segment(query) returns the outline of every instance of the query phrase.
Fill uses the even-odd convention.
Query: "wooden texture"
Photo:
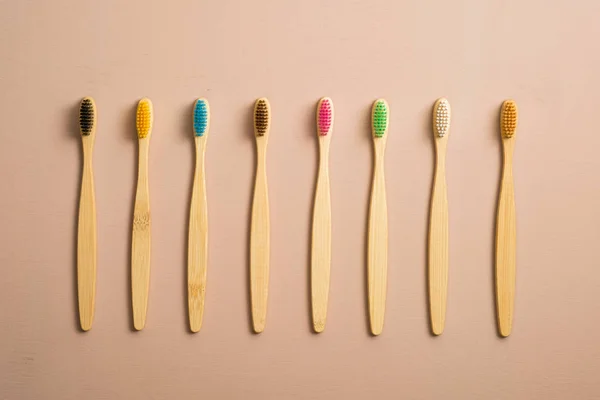
[[[135,329],[140,330],[144,328],[146,320],[150,275],[151,235],[151,223],[149,197],[148,176],[148,162],[149,144],[150,136],[139,140],[138,175],[137,187],[134,211],[132,233],[132,256],[131,273],[132,295],[133,319]]]
[[[250,269],[251,303],[253,328],[256,333],[262,332],[265,328],[267,309],[269,278],[270,240],[270,231],[269,208],[266,163],[266,154],[268,139],[268,135],[263,136],[256,136],[256,145],[257,159],[251,222],[250,241]]]
[[[97,253],[97,239],[96,212],[93,171],[93,149],[95,137],[95,127],[89,136],[82,136],[83,158],[83,167],[79,208],[77,255],[77,269],[79,316],[81,329],[85,331],[91,329],[94,317],[95,308]]]
[[[446,156],[448,137],[448,131],[440,138],[435,127],[436,110],[440,99],[434,109],[434,120],[435,166],[430,207],[428,245],[428,280],[429,310],[432,334],[439,335],[444,331],[447,304],[449,251],[448,238],[448,208],[446,178]]]
[[[196,157],[194,179],[190,210],[188,244],[188,307],[190,328],[192,332],[198,332],[202,324],[204,309],[208,256],[208,223],[204,159],[206,147],[207,135],[195,137]]]
[[[325,328],[327,313],[330,278],[331,250],[331,210],[329,164],[329,150],[331,138],[331,134],[318,137],[319,145],[319,162],[317,182],[315,193],[312,228],[311,275],[311,286],[312,306],[313,328],[315,332],[322,332]]]
[[[515,136],[511,138],[502,137],[503,151],[503,163],[501,183],[498,204],[496,227],[496,261],[495,272],[497,317],[499,334],[504,337],[509,336],[512,330],[516,276],[516,220],[512,163],[513,159]]]
[[[373,139],[374,157],[374,163],[369,214],[368,231],[368,290],[370,323],[370,327],[372,335],[378,335],[382,332],[384,323],[387,287],[388,245],[388,217],[386,193],[384,170],[384,156],[388,131],[382,137]]]

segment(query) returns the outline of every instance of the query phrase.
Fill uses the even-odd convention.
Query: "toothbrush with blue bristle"
[[[202,325],[204,306],[208,257],[207,256],[208,233],[205,170],[205,154],[210,118],[210,110],[208,100],[201,98],[196,100],[193,113],[193,128],[195,140],[196,157],[194,178],[191,201],[189,220],[188,251],[188,307],[190,328],[192,332],[198,332]]]

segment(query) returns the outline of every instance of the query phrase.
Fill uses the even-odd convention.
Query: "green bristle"
[[[382,138],[387,129],[388,117],[388,110],[387,106],[385,102],[380,100],[376,102],[375,107],[373,112],[372,121],[373,129],[375,137]]]

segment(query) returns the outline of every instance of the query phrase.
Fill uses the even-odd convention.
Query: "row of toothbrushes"
[[[441,97],[433,106],[433,133],[436,152],[436,163],[430,208],[428,251],[429,306],[432,332],[437,336],[444,331],[448,275],[448,211],[445,172],[445,159],[452,110],[448,101]],[[388,230],[384,166],[384,155],[389,129],[389,105],[384,99],[377,99],[372,106],[371,123],[375,154],[368,227],[368,296],[371,333],[377,335],[382,333],[386,303]],[[514,101],[508,100],[501,105],[500,129],[504,152],[503,171],[497,211],[495,280],[498,328],[503,337],[511,333],[514,303],[516,232],[512,161],[517,120],[517,109]],[[313,324],[315,332],[322,332],[325,328],[330,278],[331,248],[331,208],[328,163],[330,141],[333,132],[334,110],[331,98],[322,98],[317,104],[316,121],[320,155],[312,224],[311,285]],[[265,329],[269,281],[270,227],[266,164],[266,152],[270,128],[271,112],[269,101],[262,97],[256,101],[254,109],[254,128],[257,156],[250,238],[250,285],[253,328],[258,333]],[[200,331],[203,316],[207,269],[208,235],[206,190],[204,174],[204,157],[210,122],[210,109],[207,99],[197,99],[193,111],[193,127],[196,151],[195,171],[189,220],[188,255],[188,301],[190,329],[194,332]],[[91,329],[94,315],[96,269],[96,219],[92,163],[97,114],[94,99],[87,97],[81,101],[80,120],[84,156],[79,216],[77,269],[80,322],[83,330]],[[137,108],[136,125],[139,142],[138,178],[132,230],[132,252],[131,269],[133,320],[136,331],[143,329],[146,319],[150,270],[151,226],[148,183],[148,149],[152,131],[153,109],[149,99],[141,99]]]

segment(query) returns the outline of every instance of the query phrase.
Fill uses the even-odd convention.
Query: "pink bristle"
[[[320,104],[318,115],[318,121],[319,135],[326,136],[331,129],[332,119],[332,109],[331,104],[329,99],[324,99]]]

